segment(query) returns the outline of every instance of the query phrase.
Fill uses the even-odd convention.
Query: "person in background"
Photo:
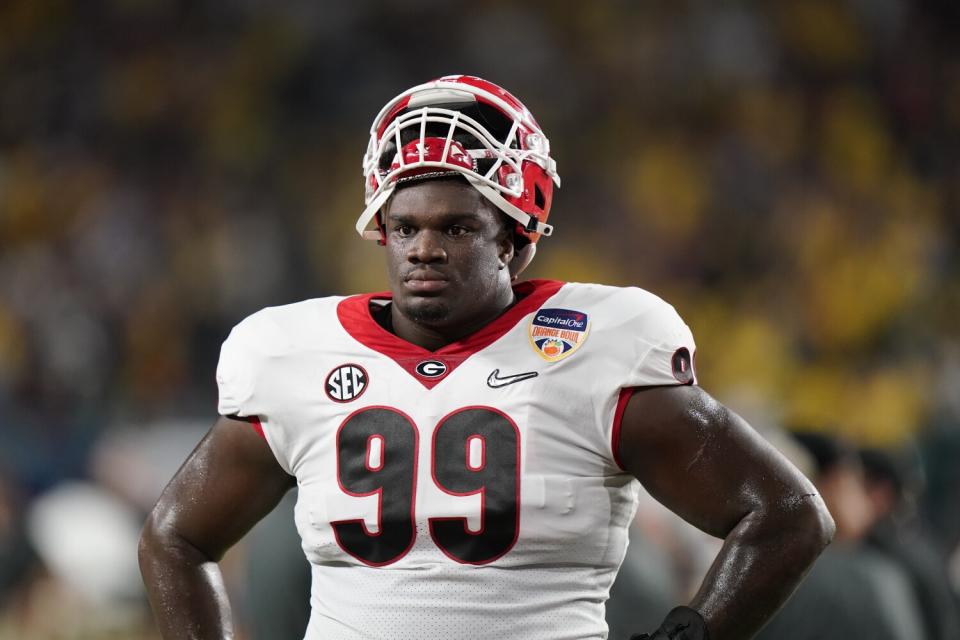
[[[945,569],[946,557],[926,534],[917,520],[915,506],[923,489],[923,476],[914,452],[910,450],[897,451],[870,448],[859,451],[864,472],[868,505],[872,510],[873,524],[865,538],[866,545],[893,561],[906,573],[922,615],[925,637],[931,640],[953,640],[960,637],[960,609]]]
[[[35,552],[29,544],[24,528],[23,513],[23,500],[18,489],[11,480],[0,472],[0,611],[17,598],[27,580],[27,576],[35,569],[37,560]]]
[[[757,640],[848,640],[852,638],[868,638],[872,640],[921,640],[925,638],[921,613],[907,575],[900,566],[881,553],[866,545],[864,541],[875,519],[874,510],[867,492],[862,465],[855,449],[844,441],[821,433],[795,432],[796,441],[810,454],[815,466],[811,476],[837,525],[834,544],[823,553],[801,585],[780,611],[757,636]]]

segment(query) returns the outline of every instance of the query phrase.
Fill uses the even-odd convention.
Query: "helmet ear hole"
[[[535,200],[535,206],[542,211],[545,206],[545,198],[539,185],[535,185],[535,194],[534,192]]]

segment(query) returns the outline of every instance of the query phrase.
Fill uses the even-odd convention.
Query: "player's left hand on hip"
[[[698,611],[688,607],[680,606],[670,611],[662,624],[652,635],[646,633],[632,636],[629,640],[710,640],[705,621]]]

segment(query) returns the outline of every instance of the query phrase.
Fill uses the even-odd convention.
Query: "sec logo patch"
[[[349,363],[334,368],[327,376],[325,383],[325,390],[328,397],[332,400],[339,403],[348,402],[356,399],[362,395],[368,386],[369,380],[367,373],[360,365]]]
[[[528,331],[531,343],[541,357],[550,362],[555,362],[563,359],[571,355],[583,344],[589,332],[589,318],[586,313],[574,310],[553,308],[538,310],[531,319]]]

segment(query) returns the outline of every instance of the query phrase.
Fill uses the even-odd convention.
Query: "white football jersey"
[[[607,637],[603,605],[626,550],[628,526],[636,510],[639,483],[620,468],[616,454],[620,414],[633,387],[694,383],[692,334],[670,305],[645,290],[539,280],[515,285],[520,301],[475,334],[433,352],[411,344],[386,331],[371,316],[370,305],[389,302],[389,293],[321,298],[259,311],[236,326],[223,346],[217,374],[221,415],[255,416],[279,464],[299,482],[296,522],[312,572],[311,614],[306,639],[462,640],[467,639],[585,640]]]

